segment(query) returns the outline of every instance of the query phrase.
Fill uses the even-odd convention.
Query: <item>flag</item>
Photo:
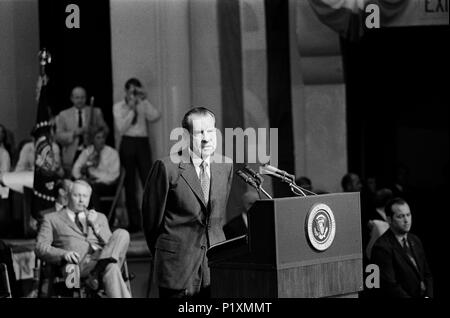
[[[48,85],[49,79],[45,71],[47,64],[51,62],[50,54],[45,49],[39,53],[40,61],[40,74],[38,79],[37,92],[38,107],[37,114],[36,124],[33,130],[33,134],[35,145],[35,165],[33,187],[33,193],[32,216],[38,215],[40,211],[54,206],[57,193],[55,193],[55,185],[59,178],[57,172],[57,168],[55,160],[55,154],[53,148],[53,136],[52,131],[54,124],[51,109],[48,102]]]

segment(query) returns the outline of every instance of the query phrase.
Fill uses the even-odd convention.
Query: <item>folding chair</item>
[[[38,298],[102,298],[107,296],[101,288],[97,291],[91,289],[85,284],[85,280],[80,277],[80,269],[78,265],[72,264],[68,264],[61,266],[41,262],[41,266],[39,278],[39,289]],[[125,260],[122,267],[122,274],[129,290],[131,295],[130,277],[126,260]]]

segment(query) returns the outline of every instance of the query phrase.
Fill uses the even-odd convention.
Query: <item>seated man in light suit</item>
[[[60,264],[70,263],[80,265],[80,278],[87,278],[88,285],[95,290],[98,286],[97,277],[102,279],[106,295],[112,298],[131,298],[130,293],[122,276],[121,269],[129,244],[129,235],[127,231],[119,229],[111,233],[106,216],[93,210],[87,210],[92,190],[89,184],[82,180],[77,180],[70,186],[68,206],[60,211],[45,215],[37,237],[36,253],[39,258],[49,263]]]
[[[56,119],[56,140],[62,147],[62,157],[63,167],[69,175],[70,173],[74,162],[78,156],[85,147],[87,143],[87,134],[91,126],[92,127],[103,126],[108,127],[103,118],[103,114],[100,108],[86,105],[86,90],[82,87],[76,87],[72,90],[71,99],[73,106],[60,112]]]

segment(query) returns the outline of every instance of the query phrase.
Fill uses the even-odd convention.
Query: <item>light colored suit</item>
[[[210,168],[211,174],[211,183],[209,201],[206,205],[199,179],[190,158],[184,158],[178,163],[173,163],[169,157],[155,162],[147,180],[143,197],[143,227],[147,242],[154,259],[154,269],[159,287],[177,290],[184,290],[188,294],[195,294],[203,287],[207,287],[210,282],[210,274],[206,254],[208,247],[226,239],[222,229],[224,224],[227,202],[231,186],[233,170],[231,160],[227,163],[219,163],[211,162]]]
[[[106,216],[101,213],[95,212],[96,216],[95,222],[99,227],[99,234],[97,237],[92,228],[87,226],[86,235],[78,228],[74,221],[70,219],[67,208],[58,212],[54,212],[44,215],[44,219],[40,227],[37,238],[37,242],[35,251],[37,256],[41,259],[47,262],[60,265],[64,264],[64,256],[67,251],[76,251],[80,256],[80,267],[81,277],[86,277],[95,266],[98,260],[113,258],[118,263],[110,263],[106,268],[103,278],[106,294],[110,297],[130,297],[129,292],[121,274],[121,267],[125,258],[129,243],[129,235],[127,231],[120,229],[111,234]]]
[[[74,137],[74,133],[78,126],[78,111],[76,107],[73,106],[60,112],[56,119],[56,139],[62,146],[62,158],[64,167],[70,171],[73,164],[76,151],[79,145],[79,137]],[[102,126],[107,127],[107,124],[105,123],[101,109],[96,107],[93,108],[93,115],[94,115],[91,123],[91,108],[89,106],[85,106],[82,111],[83,115],[82,127],[87,128],[90,122],[93,126]]]

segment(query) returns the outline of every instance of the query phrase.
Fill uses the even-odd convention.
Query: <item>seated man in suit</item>
[[[428,298],[433,297],[433,283],[432,276],[425,255],[424,249],[420,239],[410,232],[412,218],[409,206],[402,198],[394,198],[386,204],[385,213],[390,227],[375,243],[372,249],[372,256],[371,261],[379,266],[380,272],[380,295],[385,297],[404,298]]]
[[[121,269],[129,244],[129,235],[127,231],[119,229],[111,233],[106,216],[94,210],[87,210],[92,190],[91,186],[83,180],[77,180],[72,183],[69,192],[68,206],[60,211],[45,215],[37,237],[36,252],[37,256],[47,262],[60,265],[70,263],[80,265],[80,278],[87,278],[86,282],[94,290],[98,289],[98,279],[102,279],[106,295],[112,298],[130,298],[130,293],[122,276]]]
[[[106,212],[109,207],[100,205],[99,196],[109,196],[114,195],[116,189],[116,185],[120,172],[120,161],[118,152],[113,148],[105,144],[108,132],[106,126],[98,126],[91,132],[91,144],[81,152],[72,169],[72,176],[76,179],[83,179],[90,183],[93,189],[92,201],[95,209]]]

